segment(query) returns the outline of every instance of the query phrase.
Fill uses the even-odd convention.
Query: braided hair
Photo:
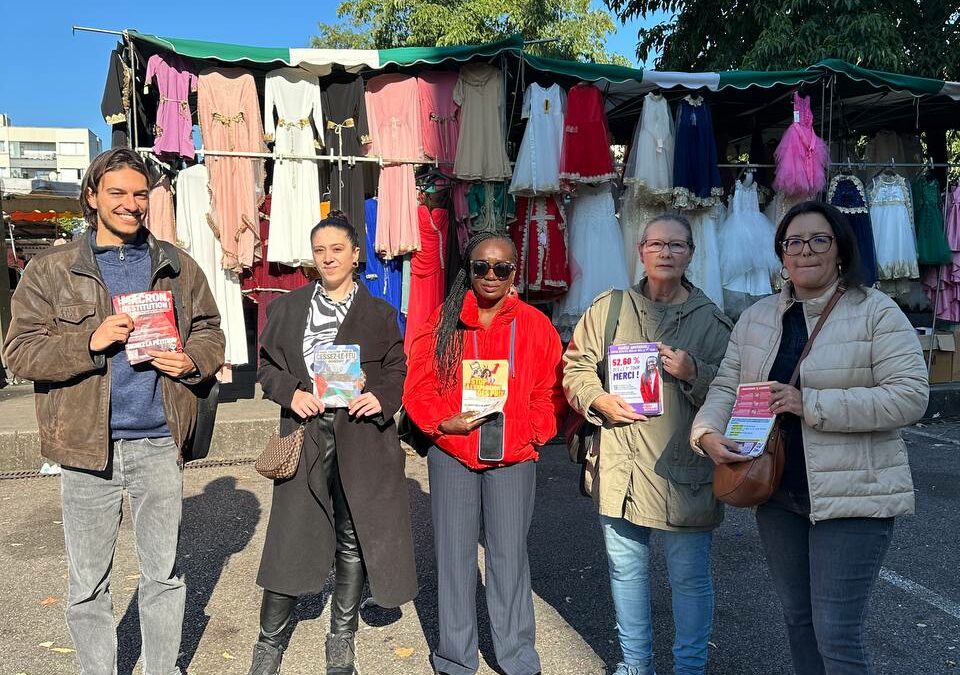
[[[472,253],[482,243],[492,240],[504,241],[509,247],[516,261],[517,255],[516,247],[508,235],[488,231],[476,234],[467,243],[464,254],[464,261],[444,301],[434,333],[436,339],[434,357],[434,365],[438,374],[438,380],[443,388],[449,387],[454,381],[462,360],[464,337],[464,328],[459,320],[466,294],[471,288],[471,279],[470,268]]]

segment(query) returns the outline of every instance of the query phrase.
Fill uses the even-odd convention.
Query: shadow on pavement
[[[180,570],[185,580],[187,593],[180,661],[180,665],[186,673],[211,618],[204,611],[227,563],[232,555],[243,550],[251,539],[261,516],[260,502],[252,492],[237,488],[236,477],[226,476],[212,481],[206,485],[202,493],[184,500],[179,558]],[[131,675],[142,651],[138,612],[137,595],[134,595],[118,627],[118,674]]]

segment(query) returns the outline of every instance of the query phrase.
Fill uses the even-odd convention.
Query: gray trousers
[[[175,569],[182,508],[182,470],[178,463],[178,449],[170,437],[161,438],[114,441],[111,462],[103,472],[63,468],[61,480],[63,519],[68,567],[68,594],[66,620],[79,658],[81,675],[112,675],[116,673],[117,639],[110,588],[110,579],[120,522],[123,492],[129,496],[140,573],[138,601],[143,650],[143,675],[177,675],[181,672],[176,664],[179,652],[186,592],[184,582]]]
[[[533,513],[536,481],[536,465],[533,461],[482,471],[472,471],[435,446],[429,450],[428,464],[438,581],[439,643],[432,656],[435,672],[451,675],[473,675],[479,668],[476,597],[478,545],[482,521],[485,556],[485,588],[494,648],[498,664],[507,675],[533,675],[541,670],[540,660],[535,648],[535,624],[527,547],[527,538]]]

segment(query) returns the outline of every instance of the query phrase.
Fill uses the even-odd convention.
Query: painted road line
[[[879,575],[881,579],[913,595],[960,621],[960,604],[942,596],[933,591],[886,568],[881,568]]]
[[[902,431],[907,434],[918,436],[925,438],[934,440],[941,443],[949,444],[960,445],[960,440],[951,439],[927,432],[918,430],[913,428],[903,428]]]

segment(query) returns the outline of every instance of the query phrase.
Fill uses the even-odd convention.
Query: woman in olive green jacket
[[[712,531],[722,520],[722,509],[712,495],[713,462],[691,451],[688,440],[693,417],[704,399],[726,349],[732,323],[701,291],[683,277],[694,251],[689,223],[682,216],[664,215],[646,224],[639,246],[647,277],[637,286],[624,292],[614,344],[660,342],[663,415],[649,418],[640,415],[620,397],[607,393],[596,371],[607,352],[603,334],[613,291],[600,295],[578,323],[564,358],[564,391],[572,407],[599,426],[599,454],[588,458],[586,485],[599,509],[604,534],[623,661],[614,675],[646,675],[653,672],[648,566],[650,532],[661,531],[670,574],[676,635],[674,645],[675,673],[704,674],[713,613],[713,591],[709,557]]]

